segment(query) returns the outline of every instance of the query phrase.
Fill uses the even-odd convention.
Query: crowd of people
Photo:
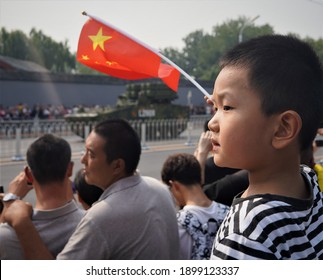
[[[63,117],[70,114],[87,113],[95,113],[104,112],[111,109],[111,105],[102,106],[98,105],[90,105],[79,104],[69,107],[70,106],[46,104],[48,105],[40,104],[34,104],[31,108],[28,104],[22,103],[18,103],[17,105],[11,106],[5,106],[0,103],[0,121],[30,120],[37,118],[41,120],[60,119],[65,118]],[[190,115],[204,115],[210,113],[210,106],[205,106],[192,106],[190,110]]]
[[[86,113],[103,111],[109,108],[110,106],[104,107],[97,105],[88,106],[81,104],[76,105],[69,107],[70,106],[46,104],[48,105],[40,104],[35,104],[31,107],[27,104],[23,103],[19,103],[14,106],[4,106],[0,103],[0,121],[28,120],[37,118],[41,120],[58,119],[64,118],[65,115],[69,114]]]
[[[141,152],[140,138],[126,120],[120,119],[105,120],[97,124],[86,139],[85,152],[80,161],[85,166],[72,183],[70,179],[73,167],[68,143],[58,137],[46,134],[35,141],[27,151],[27,167],[10,183],[7,193],[3,195],[3,208],[0,227],[0,259],[12,258],[41,259],[212,259],[323,259],[323,197],[314,168],[313,142],[319,128],[323,107],[323,71],[319,59],[309,45],[293,37],[277,35],[269,35],[249,40],[236,46],[225,54],[220,62],[220,72],[215,82],[212,98],[205,101],[213,106],[214,114],[203,133],[194,154],[176,153],[169,156],[163,164],[159,179],[140,175],[137,170]],[[35,209],[20,199],[34,187],[37,200]],[[96,187],[102,190],[91,194],[80,190],[85,183],[89,189]],[[209,183],[209,172],[223,174]],[[212,152],[212,168],[206,168],[208,156]],[[74,191],[78,196],[83,209],[76,207]],[[62,233],[65,237],[64,241],[59,238]]]

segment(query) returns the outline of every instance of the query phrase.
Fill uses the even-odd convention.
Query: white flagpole
[[[182,69],[169,59],[163,55],[163,54],[159,52],[158,55],[168,63],[174,67],[181,73],[192,83],[209,99],[213,98],[212,97],[207,91],[188,74]]]
[[[207,98],[211,99],[212,96],[199,84],[188,74],[182,69],[177,65],[157,50],[153,48],[142,42],[136,38],[122,30],[113,25],[98,18],[87,13],[88,12],[83,11],[82,14],[91,18],[118,31],[120,33],[128,37],[134,41],[148,49],[153,52],[175,68],[182,74],[202,92]]]

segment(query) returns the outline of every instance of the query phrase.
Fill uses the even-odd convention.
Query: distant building
[[[34,72],[45,73],[49,73],[50,71],[44,67],[31,61],[21,60],[14,58],[0,55],[0,71],[3,72],[17,72],[21,71],[26,72]]]

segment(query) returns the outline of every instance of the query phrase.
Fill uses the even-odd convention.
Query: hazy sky
[[[18,29],[28,33],[34,27],[57,41],[68,40],[71,51],[76,51],[79,34],[83,25],[88,18],[80,14],[83,10],[113,24],[154,48],[160,48],[171,47],[180,48],[184,45],[182,39],[190,33],[199,29],[210,32],[215,25],[219,25],[228,20],[234,20],[241,16],[252,18],[259,15],[259,18],[255,21],[255,25],[271,24],[276,33],[284,34],[291,32],[298,34],[302,37],[309,36],[315,39],[323,38],[323,0],[184,0],[73,0],[0,0],[0,27],[4,27],[9,31]]]

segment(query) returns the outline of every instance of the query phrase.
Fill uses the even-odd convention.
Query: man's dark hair
[[[322,115],[323,96],[322,67],[319,59],[314,50],[306,43],[294,37],[278,35],[269,35],[255,38],[240,44],[235,47],[223,56],[220,62],[221,69],[228,66],[240,67],[247,68],[250,85],[259,94],[261,101],[263,113],[268,116],[288,110],[292,110],[298,113],[302,120],[302,128],[299,136],[300,150],[304,149],[311,145],[316,135]]]
[[[33,142],[28,149],[26,154],[27,162],[36,180],[41,184],[45,184],[53,182],[62,182],[64,179],[67,171],[68,165],[71,161],[71,148],[68,142],[62,138],[55,136],[51,134],[45,134]]]
[[[194,184],[201,184],[201,168],[199,163],[193,154],[179,153],[175,154],[169,156],[164,163],[162,168],[161,175],[162,180],[166,185],[170,185],[169,180],[176,181],[181,183],[186,186],[190,186]]]
[[[139,137],[136,132],[128,122],[122,119],[109,119],[101,122],[95,126],[94,131],[98,135],[107,140],[105,144],[104,149],[108,163],[110,163],[114,160],[119,159],[123,159],[125,163],[125,170],[127,174],[132,174],[136,169],[138,165],[140,159],[141,151],[141,145]]]

